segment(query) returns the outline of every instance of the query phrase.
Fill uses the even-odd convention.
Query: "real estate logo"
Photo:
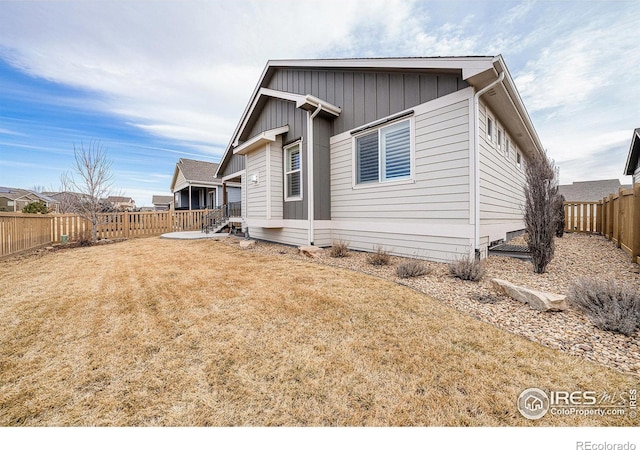
[[[539,420],[548,413],[555,416],[566,416],[570,415],[587,416],[627,416],[632,419],[636,419],[638,412],[638,390],[634,388],[624,391],[610,391],[600,392],[585,390],[570,391],[564,390],[550,390],[548,393],[538,388],[526,388],[519,396],[517,402],[518,411],[526,418],[532,420]]]
[[[546,393],[540,389],[536,388],[528,388],[523,391],[518,398],[517,405],[520,412],[526,419],[537,420],[543,417],[548,412],[550,403],[549,399]]]

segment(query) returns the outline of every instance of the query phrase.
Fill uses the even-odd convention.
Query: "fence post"
[[[631,247],[632,253],[632,261],[640,264],[640,183],[636,183],[633,187],[632,208],[630,219],[631,221],[631,229],[633,234]]]
[[[608,209],[608,239],[613,241],[614,235],[614,194],[610,194],[609,196]]]
[[[124,238],[129,238],[130,223],[130,219],[129,212],[125,210],[124,214],[123,227],[123,232]]]

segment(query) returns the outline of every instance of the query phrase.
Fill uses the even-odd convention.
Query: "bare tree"
[[[108,196],[113,180],[113,174],[111,170],[112,161],[108,158],[107,151],[99,141],[92,141],[86,147],[82,142],[78,148],[74,143],[74,154],[75,160],[71,171],[63,173],[61,177],[61,183],[62,191],[71,195],[66,196],[66,209],[72,210],[89,221],[92,226],[92,242],[97,242],[97,226],[99,222],[99,215],[103,207],[103,199]]]
[[[527,234],[528,244],[535,273],[544,273],[554,254],[554,237],[556,233],[559,218],[556,212],[557,198],[557,181],[555,165],[545,153],[532,158],[527,162],[525,171],[526,183],[524,191],[525,195],[525,204],[524,217]]]

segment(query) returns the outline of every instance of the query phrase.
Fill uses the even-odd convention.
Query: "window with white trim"
[[[302,182],[301,159],[301,148],[300,141],[284,148],[285,166],[285,201],[294,201],[302,199]]]
[[[502,147],[503,133],[501,129],[498,129],[497,132],[497,150],[500,154],[502,150]]]
[[[402,120],[359,135],[355,139],[355,183],[359,184],[383,182],[410,179],[412,174],[411,167],[412,163],[411,150],[411,120]]]
[[[509,159],[510,155],[510,140],[505,136],[505,158],[508,159]]]
[[[523,168],[522,167],[522,157],[520,152],[518,150],[516,158],[516,164],[519,169]]]
[[[487,131],[486,129],[487,140],[490,142],[494,141],[493,140],[493,133],[494,133],[493,129],[494,125],[493,124],[493,120],[489,117],[487,117]]]

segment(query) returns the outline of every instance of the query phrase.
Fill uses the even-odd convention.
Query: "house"
[[[574,202],[597,202],[610,195],[618,192],[620,188],[626,189],[628,186],[622,185],[618,179],[610,179],[606,180],[599,180],[575,182],[569,185],[558,185],[558,193],[564,196],[565,201]]]
[[[164,211],[168,210],[173,209],[174,196],[152,195],[152,203],[154,206],[153,210],[158,211]]]
[[[176,165],[170,188],[174,195],[174,209],[179,210],[209,209],[221,206],[229,202],[240,202],[240,183],[227,183],[226,192],[222,190],[223,182],[215,176],[218,167],[217,163],[181,158]]]
[[[122,211],[128,211],[130,212],[136,209],[135,201],[131,197],[117,196],[108,196],[106,200],[115,210]]]
[[[330,246],[339,239],[348,242],[351,249],[369,251],[380,245],[393,254],[447,262],[466,255],[485,257],[491,242],[507,239],[524,228],[522,211],[525,161],[543,153],[543,147],[501,55],[497,56],[463,57],[297,60],[268,61],[218,166],[216,176],[223,184],[234,181],[242,184],[241,219],[252,237],[292,245]]]
[[[633,183],[640,183],[640,128],[636,128],[633,133],[629,152],[624,172],[625,175],[633,175]]]
[[[21,212],[24,207],[31,203],[41,201],[47,208],[52,209],[56,208],[57,201],[47,195],[30,190],[17,188],[5,187],[0,187],[0,212]]]

